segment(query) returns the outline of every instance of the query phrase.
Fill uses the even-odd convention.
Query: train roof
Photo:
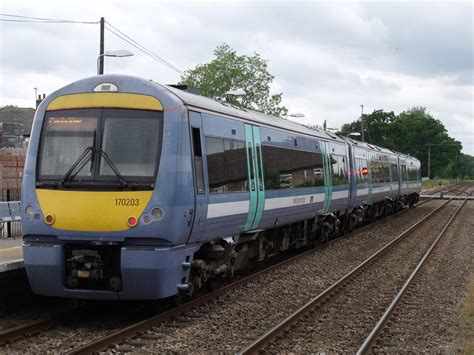
[[[378,146],[374,144],[372,144],[365,142],[359,141],[351,138],[347,138],[347,142],[348,141],[354,146],[371,150],[377,151],[388,154],[396,154],[394,155],[401,154],[397,152],[390,149]]]
[[[193,107],[224,114],[235,117],[247,119],[247,120],[295,132],[335,141],[346,142],[355,146],[360,147],[374,151],[378,151],[386,154],[397,155],[409,159],[417,159],[409,155],[405,154],[386,148],[349,138],[342,138],[335,134],[322,130],[310,128],[298,123],[279,117],[271,116],[258,112],[237,107],[227,103],[185,91],[169,85],[162,85],[167,89],[173,93],[187,105]]]
[[[394,155],[398,155],[398,156],[406,159],[417,160],[418,162],[418,159],[414,157],[407,154],[401,153],[397,151],[382,147],[372,144],[365,142],[360,141],[350,138],[346,138],[346,140],[355,146],[371,150],[379,151],[385,153]]]
[[[187,105],[193,107],[224,114],[231,116],[248,120],[254,122],[299,133],[344,143],[343,139],[335,134],[321,130],[309,128],[301,124],[279,117],[271,116],[258,112],[237,107],[230,104],[181,90],[172,86],[164,85],[164,87],[173,93]]]

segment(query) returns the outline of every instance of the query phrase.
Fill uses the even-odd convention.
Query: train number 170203
[[[127,198],[116,198],[115,201],[115,206],[138,206],[140,205],[140,201],[139,199]]]

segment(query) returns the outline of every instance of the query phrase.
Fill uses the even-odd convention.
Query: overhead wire
[[[106,25],[105,28],[110,32],[116,36],[134,47],[147,55],[163,64],[180,74],[183,74],[183,71],[169,62],[159,56],[123,32],[111,24],[107,21],[105,21]]]
[[[34,17],[18,15],[0,13],[0,16],[15,18],[17,19],[1,19],[0,17],[0,21],[9,22],[25,22],[48,23],[65,23],[86,24],[98,24],[101,22],[99,21],[80,21],[61,19],[55,19],[38,17]]]
[[[184,73],[183,71],[147,48],[107,21],[103,21],[105,22],[104,28],[119,38],[145,54],[176,72],[180,74]],[[9,22],[32,23],[64,24],[68,23],[75,24],[99,24],[101,21],[80,21],[61,19],[56,19],[39,17],[35,17],[0,13],[0,22]],[[1,16],[7,17],[9,18],[1,18]]]

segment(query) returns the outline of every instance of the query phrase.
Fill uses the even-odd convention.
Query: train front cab
[[[22,224],[24,236],[24,261],[31,287],[36,294],[64,297],[104,299],[154,299],[167,297],[177,293],[180,287],[186,287],[190,263],[197,245],[185,243],[190,233],[194,203],[188,122],[183,118],[186,111],[182,103],[158,85],[143,79],[121,76],[106,75],[82,80],[63,88],[43,101],[36,113],[24,175],[22,201]],[[97,92],[93,89],[105,81],[128,93],[117,92],[109,93]]]

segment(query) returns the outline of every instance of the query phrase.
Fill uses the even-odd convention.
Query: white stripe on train
[[[317,194],[313,194],[293,196],[265,199],[265,203],[264,210],[266,211],[276,209],[289,207],[309,204],[312,203],[320,203],[324,201],[324,193]],[[223,203],[209,204],[207,216],[208,219],[228,216],[246,213],[248,213],[249,207],[249,200],[230,202]],[[349,194],[348,190],[343,191],[336,191],[332,193],[332,201],[348,198]]]

